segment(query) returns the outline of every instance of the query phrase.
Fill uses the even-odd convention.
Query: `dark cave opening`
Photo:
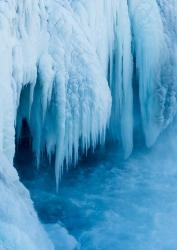
[[[31,95],[32,91],[30,84],[24,86],[21,91],[19,104],[17,112],[16,123],[15,148],[14,165],[19,175],[21,181],[26,185],[26,181],[34,180],[37,176],[41,174],[41,172],[49,172],[53,179],[54,177],[54,156],[50,157],[52,158],[50,162],[49,161],[46,151],[41,152],[40,161],[38,165],[37,164],[36,154],[33,147],[33,140],[35,135],[32,132],[31,126],[30,122],[34,115],[33,107],[34,103],[33,103],[36,98],[37,93],[40,87],[38,83],[37,83],[34,89],[34,93],[33,95],[34,99],[31,104]]]
[[[22,181],[28,179],[33,179],[35,175],[36,171],[35,156],[32,149],[32,138],[30,130],[28,123],[26,119],[23,119],[22,122],[20,136],[18,140],[16,137],[16,146],[14,160],[14,165],[16,168],[18,172],[19,176]]]
[[[20,133],[18,139],[16,135],[16,137],[15,144],[16,142],[14,161],[14,165],[22,182],[26,186],[27,182],[30,181],[34,180],[40,176],[42,174],[48,174],[50,177],[54,182],[55,184],[55,176],[54,165],[55,167],[54,160],[54,155],[52,158],[50,162],[49,161],[48,157],[46,152],[41,153],[41,156],[39,166],[37,166],[36,154],[33,150],[32,140],[33,142],[33,140],[28,122],[25,118],[23,118],[21,124],[21,128]]]

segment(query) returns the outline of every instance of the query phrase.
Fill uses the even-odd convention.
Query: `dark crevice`
[[[22,122],[20,136],[18,140],[16,137],[16,147],[14,161],[14,166],[15,166],[17,170],[21,181],[28,179],[32,179],[34,176],[36,171],[35,162],[35,158],[34,154],[32,150],[32,137],[30,131],[30,129],[26,120],[27,119],[23,119]]]

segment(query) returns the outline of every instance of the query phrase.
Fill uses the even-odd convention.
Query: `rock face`
[[[2,196],[0,208],[1,218],[0,232],[2,240],[2,247],[9,243],[9,249],[13,249],[15,243],[16,249],[21,249],[19,244],[21,240],[17,235],[24,234],[24,243],[30,249],[53,249],[39,223],[32,206],[29,195],[19,181],[16,173],[12,166],[15,149],[15,137],[19,138],[23,120],[27,120],[32,136],[32,146],[36,156],[37,165],[39,164],[41,153],[46,150],[49,158],[55,154],[55,170],[57,186],[62,175],[64,167],[68,168],[72,163],[77,164],[79,152],[85,153],[90,147],[94,148],[99,143],[104,143],[106,134],[108,139],[119,141],[123,148],[126,158],[131,154],[133,146],[133,132],[136,124],[141,124],[147,146],[153,145],[159,135],[171,122],[176,114],[177,105],[177,5],[175,0],[150,0],[146,1],[132,0],[80,0],[76,1],[72,0],[1,0],[0,5],[0,127],[1,178],[0,183]],[[140,122],[135,123],[136,103],[138,103],[139,116]],[[11,229],[12,234],[7,232],[6,227]],[[27,230],[26,223],[32,228]],[[14,240],[10,235],[16,235]],[[12,205],[18,203],[18,207]]]

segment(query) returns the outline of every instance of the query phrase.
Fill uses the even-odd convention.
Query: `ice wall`
[[[85,152],[91,146],[94,148],[99,140],[104,141],[107,122],[109,120],[111,105],[111,97],[105,74],[92,42],[88,39],[86,31],[81,27],[78,12],[75,13],[67,1],[49,2],[44,6],[45,17],[40,20],[38,14],[42,15],[39,7],[36,19],[36,24],[33,24],[33,19],[29,24],[31,31],[34,26],[39,28],[32,34],[27,34],[27,38],[33,36],[34,44],[30,43],[29,46],[32,46],[33,50],[28,50],[32,59],[30,63],[27,60],[27,71],[23,69],[23,63],[28,56],[21,52],[21,47],[14,51],[16,62],[21,62],[21,65],[14,63],[14,81],[17,82],[21,89],[26,88],[20,98],[20,108],[18,113],[16,122],[18,135],[20,131],[21,120],[25,117],[29,123],[33,137],[33,148],[39,163],[40,159],[40,152],[46,149],[49,157],[56,152],[56,181],[58,182],[61,177],[63,170],[63,163],[68,167],[71,162],[77,163],[78,157],[78,150]],[[19,95],[15,98],[19,104]],[[22,74],[22,78],[18,79],[20,74]]]
[[[167,8],[166,1],[111,0],[85,1],[44,1],[36,0],[32,2],[29,0],[15,1],[1,1],[0,6],[1,10],[1,47],[0,52],[3,59],[0,75],[2,88],[1,97],[0,148],[12,163],[14,151],[15,122],[17,139],[20,135],[21,125],[24,118],[28,121],[33,139],[33,149],[36,154],[37,164],[39,164],[42,151],[46,150],[49,158],[56,153],[56,178],[57,184],[61,178],[64,166],[69,167],[72,163],[76,164],[78,159],[78,152],[85,153],[89,147],[95,148],[98,142],[104,143],[106,130],[111,138],[120,142],[124,150],[125,157],[130,156],[133,146],[133,68],[137,73],[139,92],[140,105],[143,128],[147,146],[151,146],[156,140],[161,131],[170,123],[176,113],[176,38],[175,23],[176,3],[170,0]]]
[[[40,153],[46,149],[49,157],[56,152],[56,178],[57,184],[61,177],[63,169],[63,162],[68,167],[70,162],[77,162],[79,146],[82,152],[86,152],[90,146],[94,148],[98,141],[104,142],[107,123],[109,119],[111,108],[111,97],[106,77],[105,69],[103,69],[94,46],[89,40],[85,30],[81,28],[79,17],[71,7],[68,1],[41,1],[36,0],[0,1],[0,60],[1,64],[0,71],[0,135],[1,171],[2,179],[8,179],[6,184],[1,179],[1,204],[0,208],[1,218],[0,230],[1,248],[14,249],[24,249],[24,245],[28,249],[53,249],[54,247],[41,227],[28,194],[17,178],[17,174],[12,167],[15,148],[15,133],[18,140],[20,134],[22,119],[26,119],[29,125],[33,139],[33,149],[36,154],[37,164],[40,160]],[[58,245],[62,245],[61,235],[58,235]],[[27,226],[30,221],[30,227]]]
[[[1,196],[0,215],[0,249],[3,250],[5,249],[10,250],[24,250],[24,248],[27,250],[37,250],[41,249],[48,250],[53,250],[54,248],[46,233],[42,227],[33,208],[32,202],[28,192],[19,181],[19,179],[15,169],[10,165],[8,160],[0,153],[0,192]]]
[[[177,54],[176,51],[176,36],[175,32],[176,28],[176,17],[177,13],[176,2],[172,0],[158,0],[156,1],[152,0],[146,1],[132,0],[134,1],[129,0],[129,10],[132,30],[133,50],[136,70],[138,74],[139,94],[142,123],[147,146],[152,146],[161,132],[168,126],[173,119],[176,113],[177,96],[176,87],[177,82],[176,71]]]

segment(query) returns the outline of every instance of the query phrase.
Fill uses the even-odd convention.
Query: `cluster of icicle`
[[[0,149],[12,163],[15,149],[15,130],[19,138],[23,119],[27,120],[32,135],[33,149],[36,155],[37,163],[39,163],[41,153],[46,150],[49,158],[54,154],[56,155],[55,164],[57,185],[62,175],[64,165],[67,169],[71,163],[77,164],[79,150],[84,154],[90,147],[94,148],[99,143],[104,143],[106,132],[109,131],[109,136],[121,142],[126,158],[130,155],[133,147],[134,105],[133,97],[139,99],[142,125],[147,146],[151,146],[164,128],[172,121],[177,109],[177,25],[176,21],[177,5],[175,0],[67,0],[0,0],[0,7],[0,145]],[[138,96],[134,96],[134,82],[138,83]]]

